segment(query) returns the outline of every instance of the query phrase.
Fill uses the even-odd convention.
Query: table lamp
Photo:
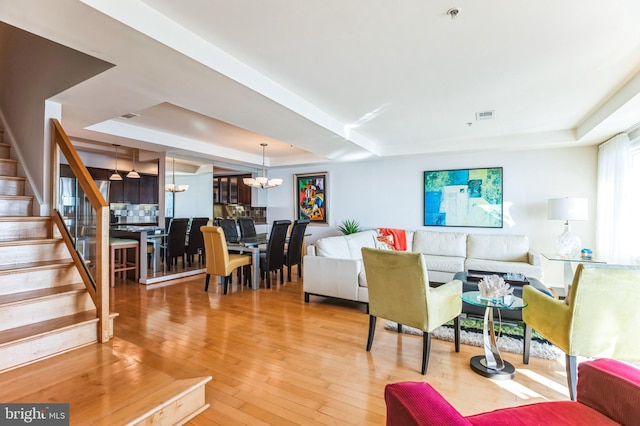
[[[580,238],[571,232],[569,220],[575,220],[584,221],[588,219],[587,198],[573,198],[568,197],[564,198],[548,199],[548,220],[565,220],[563,233],[556,237],[555,242],[557,253],[562,257],[567,257],[576,252],[580,249],[581,243]]]

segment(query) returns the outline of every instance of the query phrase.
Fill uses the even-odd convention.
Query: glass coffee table
[[[492,300],[481,298],[479,291],[463,292],[461,297],[463,301],[471,305],[485,308],[483,327],[483,331],[484,355],[471,357],[470,364],[472,370],[481,375],[493,379],[512,379],[515,375],[515,367],[511,364],[503,360],[497,346],[497,339],[495,331],[493,309],[506,310],[521,310],[527,306],[520,297],[513,296]]]

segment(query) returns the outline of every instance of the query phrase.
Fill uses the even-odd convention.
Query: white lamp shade
[[[573,198],[568,197],[564,198],[548,199],[548,220],[579,221],[584,221],[588,219],[588,203],[586,198]]]

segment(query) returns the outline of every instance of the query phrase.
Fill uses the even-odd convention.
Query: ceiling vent
[[[495,112],[496,111],[492,110],[490,111],[486,111],[476,112],[476,119],[477,121],[484,120],[490,120],[495,118]]]
[[[139,115],[139,114],[132,113],[129,113],[122,115],[120,117],[125,119],[129,119],[140,116]]]

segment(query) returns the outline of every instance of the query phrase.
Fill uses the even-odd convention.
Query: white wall
[[[213,218],[213,178],[212,174],[204,173],[206,174],[184,175],[176,175],[176,184],[188,184],[189,188],[187,191],[174,194],[175,198],[175,212],[174,217],[204,217]]]
[[[542,252],[554,252],[553,239],[563,231],[563,222],[547,220],[547,199],[569,196],[589,198],[589,221],[572,223],[572,231],[582,238],[583,246],[593,248],[595,244],[595,224],[597,147],[578,148],[516,152],[487,152],[421,156],[354,163],[338,163],[319,166],[269,170],[269,177],[278,177],[284,180],[282,186],[268,190],[268,221],[294,218],[294,174],[327,171],[329,175],[327,203],[329,222],[328,226],[310,225],[307,231],[312,234],[306,241],[310,243],[324,236],[340,234],[336,226],[345,219],[356,219],[364,228],[393,227],[412,230],[421,229],[475,233],[522,234],[528,235],[532,247]],[[436,170],[486,167],[503,167],[504,203],[511,206],[505,210],[505,222],[503,229],[472,228],[423,227],[423,171]],[[543,261],[546,284],[562,285],[562,262]]]

